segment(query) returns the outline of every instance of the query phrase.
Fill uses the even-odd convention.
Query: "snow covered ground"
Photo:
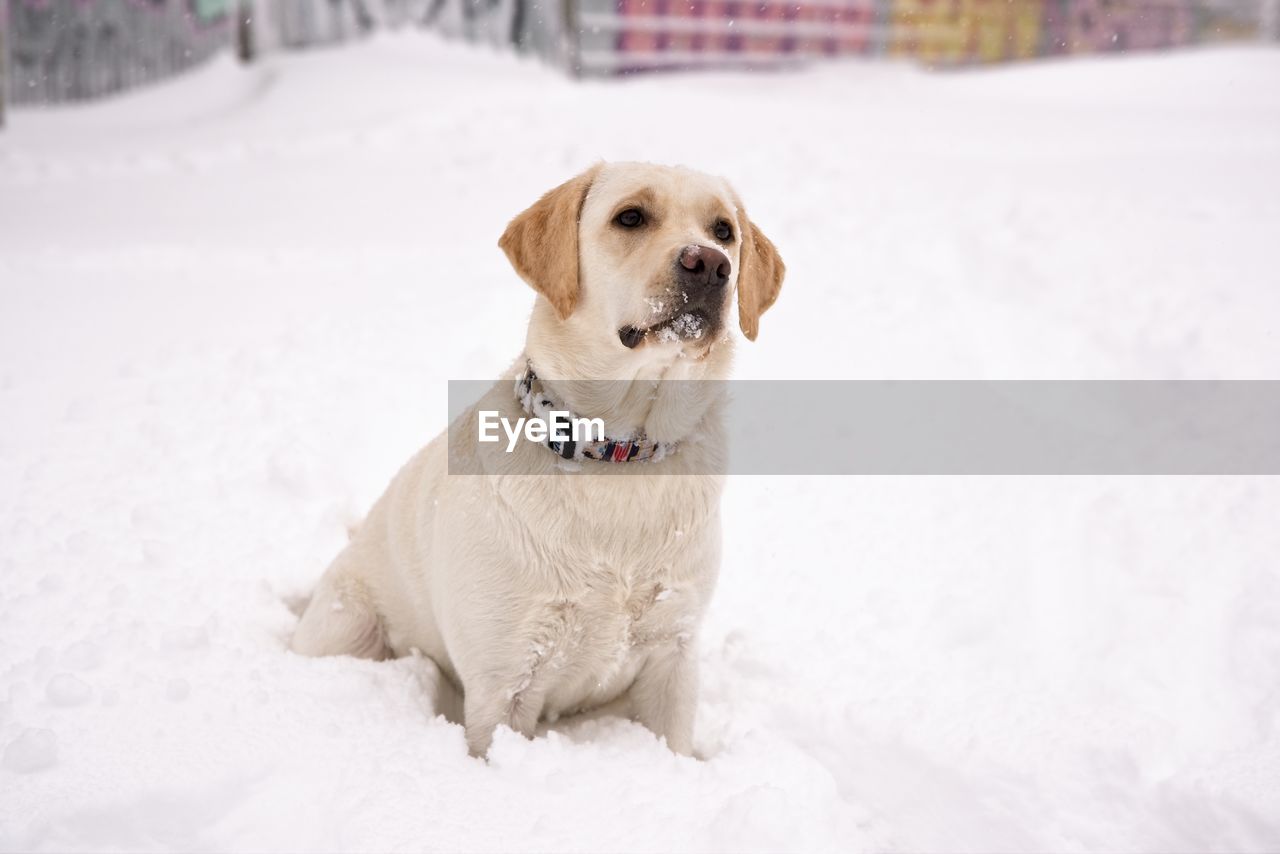
[[[0,147],[0,850],[63,851],[523,850],[1276,851],[1280,846],[1280,485],[1275,478],[734,478],[726,502],[726,561],[702,645],[697,760],[675,758],[639,726],[611,718],[563,722],[534,743],[500,732],[488,765],[467,757],[460,728],[434,716],[429,668],[415,661],[302,660],[285,652],[291,612],[401,461],[444,426],[447,379],[495,377],[518,351],[532,297],[494,246],[505,221],[546,188],[597,158],[680,162],[729,176],[788,262],[789,278],[755,345],[741,347],[740,378],[1280,378],[1280,50],[1231,49],[937,74],[888,63],[842,63],[793,74],[668,76],[575,84],[531,63],[408,34],[344,50],[274,58],[246,73],[225,60],[174,83],[89,107],[13,115]],[[688,106],[716,105],[718,121],[695,121]]]

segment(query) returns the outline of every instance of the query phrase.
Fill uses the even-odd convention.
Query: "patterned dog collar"
[[[549,438],[544,442],[550,449],[565,460],[578,460],[587,459],[604,462],[628,462],[659,461],[676,450],[678,443],[654,441],[641,434],[630,440],[605,439],[598,441],[555,441]],[[559,405],[542,386],[530,362],[526,362],[525,372],[516,378],[515,395],[527,415],[549,420],[551,411],[566,412],[566,407]]]

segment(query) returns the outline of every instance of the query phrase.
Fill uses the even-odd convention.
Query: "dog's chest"
[[[660,570],[631,573],[604,568],[588,576],[587,583],[572,594],[547,606],[541,637],[533,644],[543,664],[547,690],[543,714],[550,718],[607,703],[628,688],[649,654],[671,645],[688,643],[700,609],[698,591],[678,583]]]

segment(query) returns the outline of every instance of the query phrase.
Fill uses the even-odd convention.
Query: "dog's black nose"
[[[716,288],[723,287],[727,282],[732,270],[731,262],[725,254],[718,249],[696,245],[688,245],[681,250],[678,258],[679,266],[678,274],[683,282]]]

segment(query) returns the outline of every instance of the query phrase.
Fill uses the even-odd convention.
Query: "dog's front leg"
[[[537,610],[523,623],[504,624],[496,622],[491,626],[492,636],[502,639],[473,664],[477,665],[471,673],[463,676],[466,738],[471,755],[486,756],[496,726],[505,725],[527,737],[533,737],[545,703],[550,677],[562,663],[564,650],[573,648],[582,638],[582,621],[577,607],[563,601],[555,601]]]
[[[469,752],[472,756],[485,757],[492,742],[494,732],[499,725],[505,725],[529,738],[535,733],[540,708],[533,705],[530,697],[511,698],[501,691],[474,691],[468,690],[464,700],[465,736]]]
[[[505,725],[528,738],[534,736],[544,700],[545,688],[539,683],[537,670],[533,669],[525,673],[506,675],[502,678],[487,678],[470,682],[465,686],[464,707],[465,736],[470,755],[478,757],[486,756],[492,741],[494,732],[499,725]]]
[[[652,650],[637,676],[630,690],[631,703],[637,720],[656,734],[665,738],[669,749],[678,754],[691,756],[697,693],[697,674],[695,644],[689,636],[682,634],[676,638]]]

